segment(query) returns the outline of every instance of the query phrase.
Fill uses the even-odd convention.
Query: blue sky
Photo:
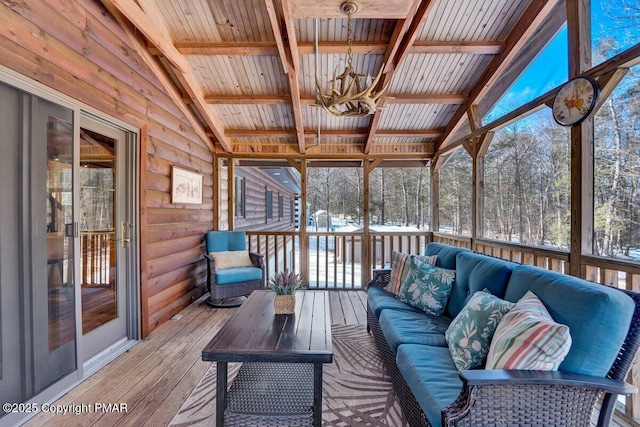
[[[568,80],[567,48],[567,29],[565,25],[514,85],[487,116],[484,122],[489,122],[520,106],[542,94],[560,85]],[[625,48],[640,41],[640,30],[637,26],[632,28],[618,28],[618,21],[611,18],[602,8],[604,0],[592,0],[592,23],[593,43],[602,35],[608,36],[612,35],[620,42],[624,34],[632,36],[625,44]],[[620,0],[606,0],[612,3],[619,3]],[[610,6],[615,9],[616,5]]]

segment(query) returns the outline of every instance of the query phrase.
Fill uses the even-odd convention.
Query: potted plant
[[[278,273],[268,279],[269,287],[275,292],[274,305],[276,314],[293,314],[295,307],[295,291],[303,286],[304,282],[301,275],[287,269]]]

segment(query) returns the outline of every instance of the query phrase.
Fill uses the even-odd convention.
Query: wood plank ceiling
[[[518,76],[509,66],[525,67],[517,59],[534,35],[543,40],[535,45],[542,46],[553,36],[537,30],[559,4],[558,0],[493,0],[489,2],[469,0],[358,0],[359,9],[353,19],[353,64],[358,72],[374,75],[384,66],[383,78],[388,90],[375,114],[362,118],[333,117],[315,105],[315,75],[327,85],[337,67],[341,72],[347,61],[347,19],[340,11],[341,0],[136,0],[101,0],[121,21],[128,20],[139,37],[143,37],[157,69],[168,74],[182,94],[182,101],[194,108],[190,118],[212,138],[214,151],[223,156],[277,158],[358,158],[429,159],[435,151],[454,141],[465,127],[468,109],[481,103],[504,74]],[[315,54],[316,22],[319,53]],[[492,105],[501,94],[492,93]]]

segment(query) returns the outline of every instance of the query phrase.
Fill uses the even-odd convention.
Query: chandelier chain
[[[350,68],[352,65],[352,20],[351,16],[352,14],[350,10],[348,13],[348,30],[347,34],[348,44],[348,52],[347,61]]]

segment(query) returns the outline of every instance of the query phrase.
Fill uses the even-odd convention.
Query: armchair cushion
[[[236,267],[236,268],[216,270],[216,285],[234,284],[240,282],[255,280],[260,280],[262,277],[262,269],[255,267]]]
[[[215,265],[216,269],[224,269],[240,267],[250,267],[254,265],[251,259],[247,250],[238,250],[236,251],[226,251],[212,252],[209,254],[215,261]]]

